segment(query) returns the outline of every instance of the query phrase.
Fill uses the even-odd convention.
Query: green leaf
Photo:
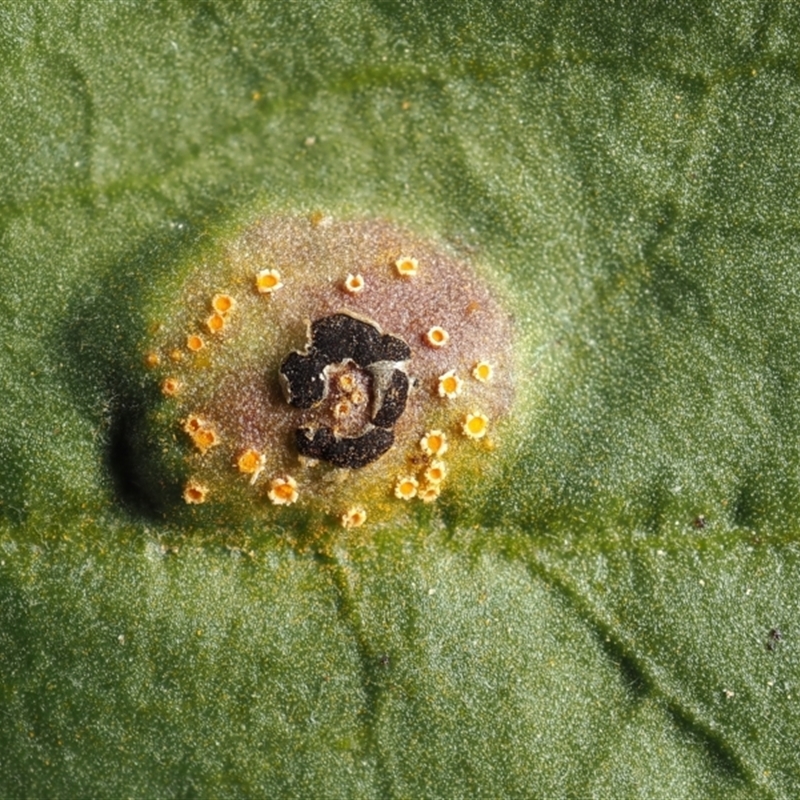
[[[800,676],[797,521],[800,512],[799,373],[800,81],[796,51],[800,19],[790,3],[483,2],[452,8],[436,3],[64,2],[11,4],[0,13],[0,548],[0,793],[5,797],[795,797],[799,794]],[[179,527],[132,502],[119,438],[145,315],[141,298],[227,219],[320,210],[337,217],[384,217],[429,237],[471,261],[507,293],[519,335],[518,401],[482,494],[458,493],[431,516],[378,529],[370,537],[316,540],[286,526]]]

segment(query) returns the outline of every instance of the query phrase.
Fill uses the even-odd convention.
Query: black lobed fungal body
[[[394,442],[393,432],[384,428],[373,428],[358,437],[337,437],[329,427],[322,427],[312,431],[308,428],[298,428],[295,433],[295,442],[299,453],[304,456],[323,460],[341,468],[359,469],[376,460],[391,448]]]
[[[399,369],[393,369],[388,386],[383,392],[380,401],[380,406],[376,410],[372,419],[374,425],[384,428],[390,428],[395,424],[405,410],[409,389],[409,380],[407,375]]]
[[[311,326],[311,344],[310,351],[325,355],[328,363],[337,363],[349,358],[364,369],[371,364],[382,361],[399,362],[407,361],[411,356],[411,351],[408,345],[400,339],[387,334],[383,336],[376,325],[345,313],[338,313],[313,322]]]
[[[397,337],[382,333],[376,324],[346,313],[338,313],[314,321],[310,327],[310,341],[304,353],[293,351],[283,361],[278,372],[287,402],[300,409],[310,409],[320,404],[330,393],[330,375],[336,367],[351,365],[368,373],[372,379],[372,409],[370,421],[360,436],[342,436],[325,424],[315,428],[301,427],[295,431],[296,446],[301,455],[326,461],[338,467],[357,469],[374,461],[390,449],[394,442],[393,426],[405,411],[411,383],[405,371],[405,362],[411,358],[411,350],[407,343]]]
[[[326,395],[327,387],[323,371],[328,362],[325,356],[319,352],[308,355],[303,355],[297,352],[292,352],[284,360],[280,369],[281,382],[288,401],[294,406],[301,409],[308,409],[322,401]]]

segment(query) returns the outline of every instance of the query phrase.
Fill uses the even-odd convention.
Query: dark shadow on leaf
[[[105,465],[112,482],[115,495],[122,505],[132,514],[139,514],[150,519],[160,519],[163,515],[159,505],[155,500],[140,472],[141,466],[136,456],[136,451],[131,439],[131,430],[139,426],[135,423],[138,413],[131,403],[122,403],[112,416],[108,434],[108,442],[105,452]]]
[[[111,265],[100,278],[80,287],[66,317],[68,322],[59,332],[57,346],[71,366],[66,375],[77,405],[97,430],[98,462],[103,466],[112,499],[134,516],[159,519],[180,493],[162,483],[148,468],[146,454],[147,442],[138,442],[132,435],[141,425],[152,391],[144,379],[142,341],[146,325],[142,310],[149,287],[172,269],[203,241],[206,229],[225,212],[219,204],[209,202],[197,210],[192,217],[171,220],[130,252]]]

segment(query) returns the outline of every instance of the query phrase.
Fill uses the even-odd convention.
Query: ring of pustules
[[[435,429],[427,432],[418,442],[427,462],[418,475],[406,474],[398,476],[394,485],[394,497],[407,501],[417,498],[429,504],[439,498],[448,470],[442,457],[448,450],[448,436],[443,430]],[[183,428],[202,455],[221,441],[213,426],[194,413],[185,419]],[[272,478],[266,494],[271,503],[278,506],[288,506],[297,502],[300,494],[296,480],[290,474]],[[208,332],[213,335],[222,331],[236,305],[235,299],[229,294],[219,293],[211,299],[211,315],[204,321]],[[247,449],[237,457],[236,466],[239,472],[250,477],[250,483],[254,484],[265,469],[266,455],[254,449]],[[487,435],[489,418],[481,410],[473,410],[462,418],[460,430],[468,439],[479,440]],[[437,394],[447,400],[456,399],[464,391],[465,381],[452,369],[437,378]],[[259,271],[254,279],[257,293],[268,295],[284,287],[280,271],[273,268]],[[184,487],[183,498],[188,505],[205,503],[209,494],[209,487],[192,477]],[[361,506],[350,506],[339,518],[344,529],[358,528],[367,522],[367,510]],[[451,337],[443,327],[436,325],[424,332],[423,341],[434,349],[445,348]],[[415,258],[404,256],[394,261],[398,276],[411,279],[418,274],[419,264]],[[366,284],[362,274],[348,273],[340,285],[347,294],[356,295],[364,291]],[[479,383],[489,383],[493,377],[493,367],[488,361],[477,361],[470,374]],[[161,390],[164,395],[173,396],[181,390],[182,384],[177,378],[167,377],[162,381]],[[187,350],[197,353],[207,345],[199,334],[189,334],[186,340]],[[158,353],[148,353],[145,360],[148,367],[156,367],[161,363]],[[184,356],[179,349],[169,356],[177,363]]]

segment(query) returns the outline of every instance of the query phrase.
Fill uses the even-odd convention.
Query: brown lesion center
[[[331,428],[337,436],[350,438],[362,435],[371,422],[371,410],[374,386],[374,379],[369,372],[348,359],[341,363],[330,365],[325,369],[328,388],[327,396],[321,405],[314,409],[313,419],[317,423]]]

